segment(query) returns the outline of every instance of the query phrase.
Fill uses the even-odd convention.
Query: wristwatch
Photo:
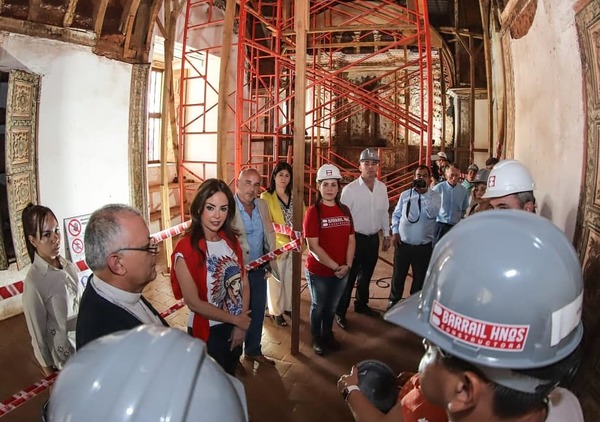
[[[342,392],[342,396],[345,401],[347,401],[350,395],[353,391],[360,391],[360,388],[356,385],[348,385],[350,386],[346,386]]]

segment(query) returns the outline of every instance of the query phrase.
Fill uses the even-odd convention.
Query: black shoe
[[[341,344],[337,341],[333,335],[332,333],[330,336],[324,338],[323,341],[326,347],[331,350],[334,351],[339,351],[341,347]]]
[[[346,318],[341,316],[335,315],[335,321],[340,328],[345,330],[347,326],[347,322]]]
[[[377,318],[381,316],[380,313],[372,309],[366,305],[360,306],[356,306],[355,304],[355,312],[357,313],[366,315],[372,317],[377,317]]]
[[[286,326],[288,325],[283,315],[280,315],[276,316],[272,316],[273,319],[276,324],[280,326]]]
[[[314,352],[318,355],[324,355],[325,351],[324,350],[324,346],[322,340],[318,338],[314,338],[312,342],[312,347]]]
[[[284,314],[290,318],[291,320],[292,316],[292,312],[290,311],[284,311]]]

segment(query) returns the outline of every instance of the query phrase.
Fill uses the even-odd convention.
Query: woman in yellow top
[[[272,222],[293,227],[292,174],[292,166],[286,162],[280,160],[275,167],[271,175],[268,189],[261,194],[261,198],[268,204]],[[277,261],[281,280],[270,274],[267,279],[268,295],[268,307],[270,315],[279,326],[288,326],[283,314],[291,315],[292,277],[292,253],[290,251],[278,256]],[[290,242],[290,237],[277,232],[276,241],[277,249]]]

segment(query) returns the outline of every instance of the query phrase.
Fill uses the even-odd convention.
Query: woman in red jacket
[[[250,322],[249,311],[249,286],[243,263],[242,251],[232,225],[235,212],[235,202],[232,192],[223,181],[216,179],[208,179],[200,187],[190,207],[192,223],[186,234],[177,245],[172,256],[172,263],[174,270],[171,274],[171,281],[175,297],[184,299],[191,312],[188,321],[188,332],[195,337],[204,340],[207,344],[207,352],[230,374],[234,375],[242,352],[242,345]]]

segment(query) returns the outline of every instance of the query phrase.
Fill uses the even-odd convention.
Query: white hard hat
[[[516,160],[503,160],[496,164],[491,171],[488,177],[486,192],[482,198],[497,198],[521,192],[533,191],[535,187],[533,179],[528,169],[520,162]]]
[[[554,364],[566,358],[576,350],[582,338],[581,308],[583,297],[583,281],[580,263],[572,244],[561,231],[548,220],[535,214],[514,210],[493,210],[476,214],[462,222],[441,238],[434,248],[421,294],[416,294],[397,305],[385,315],[385,319],[425,338],[453,356],[485,368],[514,370],[539,368]],[[497,383],[520,391],[535,390],[537,381],[508,377]]]
[[[320,182],[327,179],[342,179],[340,171],[335,165],[331,164],[324,164],[318,169],[317,173],[317,177],[316,182]]]
[[[241,382],[230,376],[211,358],[206,353],[205,343],[177,329],[151,325],[146,325],[100,338],[88,344],[71,357],[59,375],[50,395],[48,421],[128,422],[166,421],[177,422],[210,421],[247,421],[246,400]]]

